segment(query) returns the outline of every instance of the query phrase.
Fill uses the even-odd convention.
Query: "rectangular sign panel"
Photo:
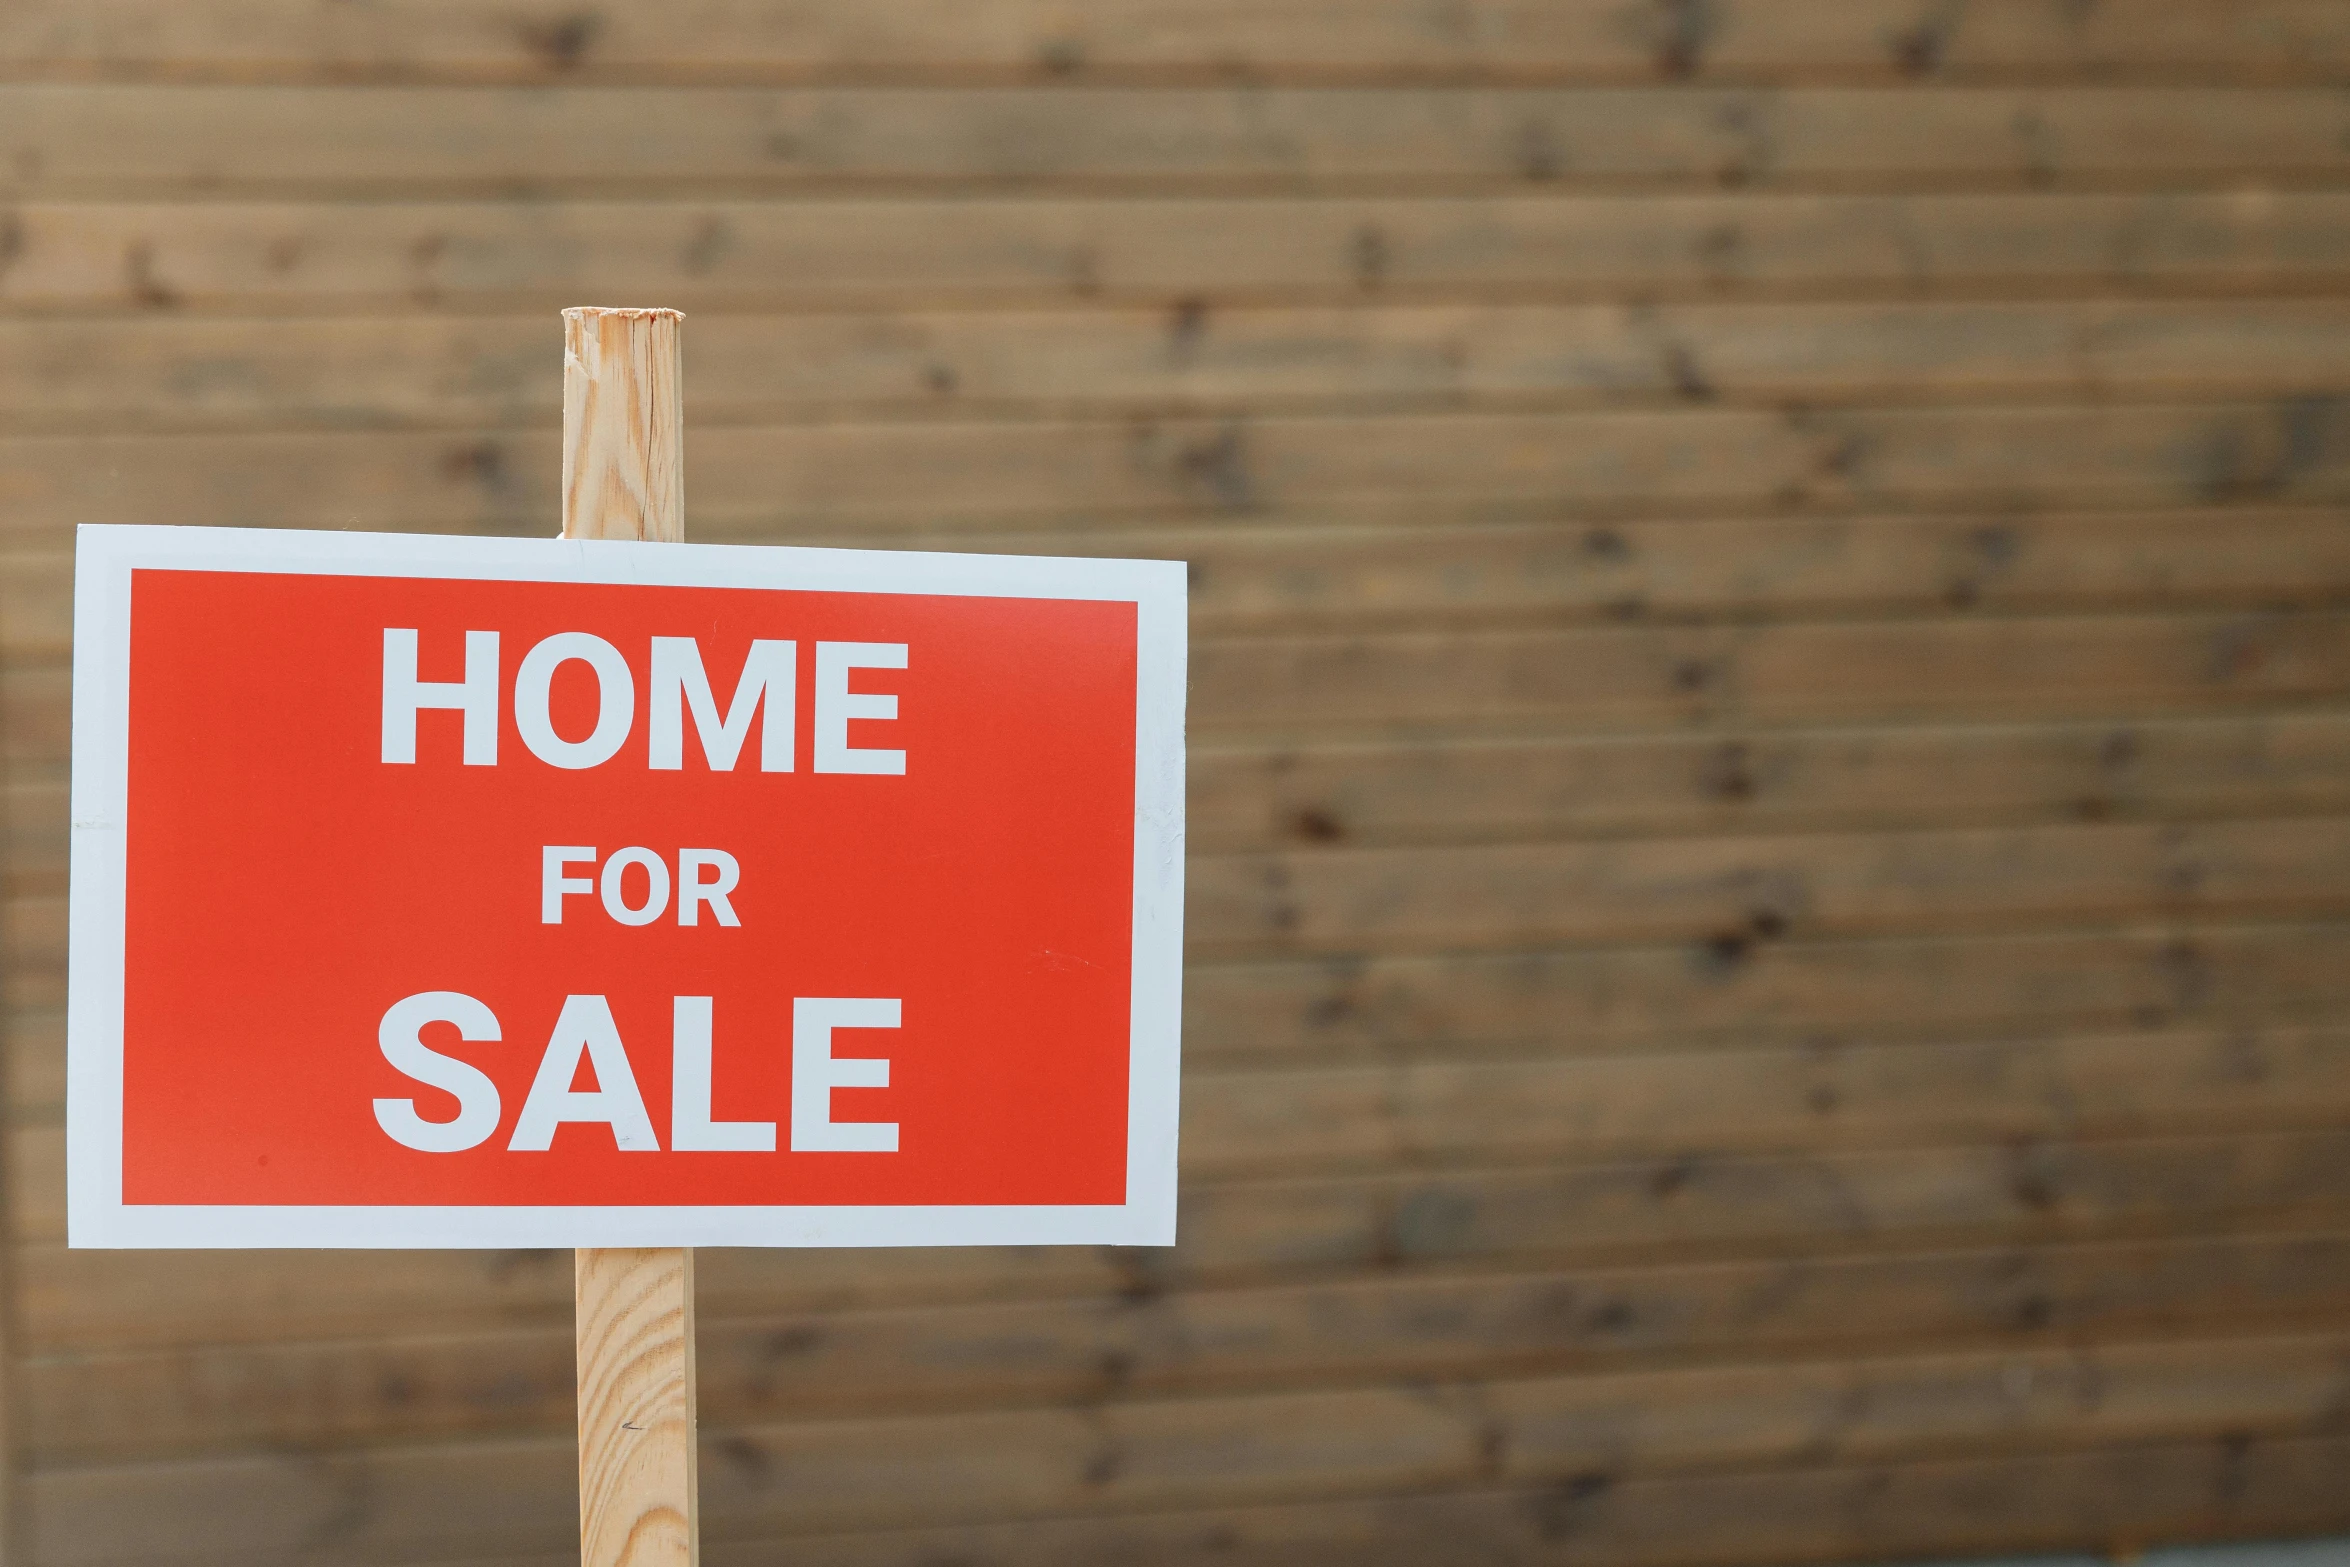
[[[156,528],[82,528],[77,565],[69,1086],[71,1242],[81,1246],[652,1246],[1172,1242],[1174,1219],[1183,798],[1184,567],[1164,562]]]

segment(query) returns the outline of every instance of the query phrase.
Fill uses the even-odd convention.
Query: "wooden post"
[[[575,1254],[577,1363],[582,1567],[693,1567],[699,1561],[696,1486],[692,1252],[682,1248],[645,1249],[579,1249]]]
[[[690,1249],[578,1249],[575,1296],[582,1567],[698,1567],[693,1265]],[[661,309],[566,309],[561,534],[569,539],[683,540],[680,313]]]
[[[672,310],[582,307],[563,310],[565,333],[562,493],[563,537],[681,542],[683,538],[682,427],[680,313]]]

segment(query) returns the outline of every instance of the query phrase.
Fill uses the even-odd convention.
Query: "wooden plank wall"
[[[2350,1529],[2350,527],[2350,6],[2288,0],[15,0],[0,9],[0,713],[5,725],[9,1470],[16,1556],[36,1566],[565,1561],[572,1537],[568,1259],[543,1254],[121,1255],[63,1250],[60,1177],[70,529],[85,520],[550,532],[555,522],[558,305],[651,302],[686,307],[694,536],[1173,555],[1196,563],[1196,729],[1183,1244],[1158,1252],[704,1256],[705,1539],[712,1563],[1766,1563]]]

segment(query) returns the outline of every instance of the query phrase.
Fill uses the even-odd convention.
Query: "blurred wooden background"
[[[567,1561],[573,1537],[569,1258],[540,1253],[115,1255],[62,1249],[60,1149],[70,530],[83,520],[552,532],[561,304],[685,307],[692,536],[1180,555],[1196,563],[1195,757],[1183,1245],[1164,1253],[704,1254],[702,1489],[713,1564],[1777,1562],[2350,1528],[2350,401],[2350,4],[2295,0],[12,0],[0,7],[0,611],[7,781],[7,1534],[29,1565]]]

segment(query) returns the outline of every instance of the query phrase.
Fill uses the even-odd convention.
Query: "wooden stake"
[[[578,1249],[575,1296],[582,1567],[698,1567],[693,1265],[690,1249]],[[683,538],[680,313],[668,309],[565,309],[563,537],[678,542]]]
[[[683,540],[681,313],[671,310],[582,307],[565,310],[563,493],[563,537],[678,542]]]
[[[579,1250],[575,1254],[581,1546],[582,1567],[697,1567],[698,1539],[692,1251],[681,1248]]]

